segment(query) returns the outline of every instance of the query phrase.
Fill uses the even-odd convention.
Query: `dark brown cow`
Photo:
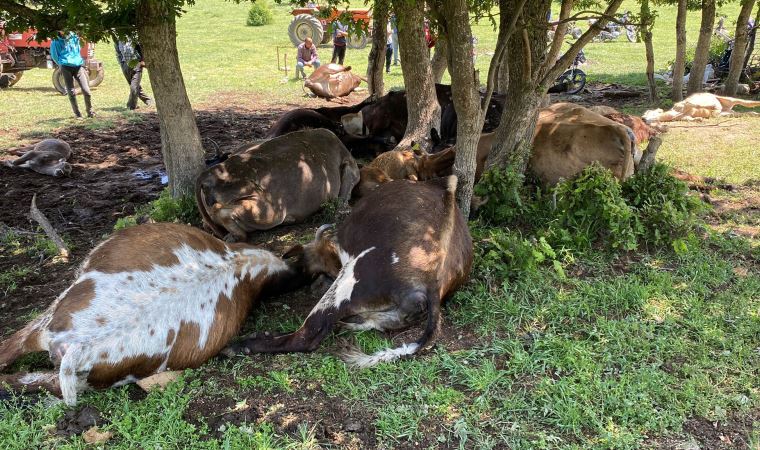
[[[324,202],[336,198],[347,202],[354,187],[359,182],[359,172],[356,162],[346,148],[332,132],[322,129],[297,131],[269,140],[246,152],[230,156],[226,161],[201,173],[196,184],[196,196],[199,208],[205,223],[221,238],[228,232],[230,238],[244,240],[249,232],[269,229],[282,224],[299,222],[316,212]]]
[[[322,236],[304,248],[296,247],[288,253],[303,253],[309,272],[335,277],[335,281],[311,312],[300,329],[292,333],[276,337],[259,333],[225,350],[224,354],[231,355],[241,352],[298,352],[315,350],[337,322],[353,330],[389,330],[407,327],[427,317],[425,332],[416,342],[393,349],[387,349],[370,356],[355,352],[343,356],[348,362],[364,367],[415,353],[431,344],[439,327],[442,301],[464,283],[469,275],[473,254],[472,243],[468,228],[455,200],[456,178],[452,176],[423,182],[393,181],[382,185],[358,202],[349,216],[338,228],[336,243]]]
[[[118,232],[96,247],[85,260],[73,284],[60,295],[45,312],[0,344],[0,371],[24,354],[46,350],[57,368],[56,372],[29,373],[0,376],[0,386],[6,383],[14,388],[30,390],[44,389],[62,396],[67,405],[74,405],[80,392],[90,387],[99,388],[123,385],[166,370],[179,370],[198,367],[215,355],[237,334],[253,303],[265,291],[273,294],[283,288],[297,288],[305,279],[300,261],[288,263],[267,251],[244,244],[227,244],[195,228],[179,224],[159,223],[132,227]]]
[[[328,99],[345,96],[349,94],[360,85],[361,81],[366,81],[364,78],[350,72],[351,66],[343,66],[336,64],[327,64],[319,67],[304,81],[304,86],[313,92],[316,96]]]
[[[59,177],[59,176],[70,175],[73,167],[67,161],[70,157],[72,153],[69,144],[62,140],[58,139],[46,139],[32,146],[26,147],[17,150],[16,153],[24,152],[18,159],[3,162],[7,167],[29,169],[44,175]]]

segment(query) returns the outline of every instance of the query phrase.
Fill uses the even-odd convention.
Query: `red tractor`
[[[344,12],[333,8],[322,8],[316,7],[295,8],[292,12],[294,18],[288,28],[289,36],[294,45],[299,46],[308,36],[316,45],[329,43],[332,35],[328,32],[331,23],[336,20]],[[360,49],[366,47],[370,34],[371,10],[367,8],[351,8],[346,10],[351,15],[354,22],[360,22],[364,31],[360,36],[353,33],[349,34],[347,44],[349,48]]]
[[[5,33],[3,23],[0,21],[0,89],[10,88],[20,80],[24,71],[36,68],[53,68],[52,83],[56,90],[62,94],[66,93],[63,77],[60,70],[50,58],[50,39],[40,42],[35,41],[37,31],[30,29],[22,33]],[[104,80],[104,72],[103,63],[94,58],[94,44],[82,41],[81,55],[89,72],[89,83],[91,87],[97,86]],[[74,93],[79,94],[78,87]]]

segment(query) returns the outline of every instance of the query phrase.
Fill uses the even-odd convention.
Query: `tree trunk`
[[[160,126],[163,157],[169,179],[170,192],[174,198],[192,194],[197,176],[205,168],[204,159],[204,151],[192,108],[187,95],[178,57],[176,42],[176,29],[175,14],[167,2],[146,0],[140,0],[137,5],[137,27],[139,40],[143,48],[145,61],[154,95]]]
[[[676,21],[676,56],[673,70],[672,99],[675,103],[683,100],[683,81],[685,61],[686,41],[686,29],[685,27],[687,11],[687,0],[678,0],[678,9]]]
[[[700,30],[696,51],[690,74],[687,90],[688,95],[702,91],[705,68],[708,62],[710,45],[716,10],[716,4],[715,0],[702,0],[702,14]]]
[[[641,28],[641,36],[645,46],[647,66],[646,71],[649,94],[649,101],[652,105],[659,100],[658,97],[654,75],[655,62],[654,61],[654,52],[652,38],[653,38],[652,31],[654,18],[649,7],[649,0],[642,0],[641,5],[641,19],[644,24]]]
[[[495,138],[495,143],[488,157],[487,166],[496,165],[503,167],[511,167],[521,174],[526,170],[532,144],[539,109],[544,93],[538,91],[537,79],[539,68],[543,66],[543,59],[547,53],[546,30],[546,16],[550,6],[550,0],[531,0],[526,3],[522,10],[522,17],[507,44],[505,54],[509,55],[508,62],[504,69],[508,70],[509,82],[506,93],[507,100]],[[513,14],[515,0],[501,2],[500,14],[506,17]]]
[[[744,0],[740,13],[737,20],[734,49],[730,58],[729,71],[725,83],[724,94],[728,96],[732,96],[736,95],[744,62],[747,49],[748,33],[747,25],[756,0]]]
[[[448,39],[440,39],[436,42],[434,55],[431,60],[431,65],[434,83],[441,83],[444,74],[448,67]]]
[[[503,94],[507,92],[509,81],[509,72],[507,67],[508,63],[507,58],[507,54],[505,51],[501,56],[499,64],[497,70],[495,83],[495,87],[494,91],[498,93]]]
[[[469,216],[470,204],[473,192],[478,142],[480,138],[483,117],[481,113],[478,74],[475,70],[472,55],[472,35],[469,19],[467,0],[443,0],[442,15],[443,19],[442,23],[448,43],[449,64],[452,80],[452,97],[458,120],[457,125],[456,154],[454,171],[458,178],[457,200],[460,208],[465,217]]]
[[[389,0],[375,0],[373,12],[373,29],[371,49],[368,58],[367,78],[368,90],[369,95],[382,96],[384,91],[384,70],[387,42],[387,27],[389,15]]]
[[[425,5],[423,1],[393,0],[393,7],[397,17],[398,23],[399,49],[405,88],[408,112],[409,117],[405,134],[398,146],[400,148],[409,148],[417,143],[423,151],[429,151],[431,146],[430,133],[432,128],[440,129],[440,121],[441,111],[437,99],[428,50],[424,34],[424,11]]]
[[[760,7],[759,5],[757,12],[754,22],[755,26],[754,27],[749,34],[749,40],[746,53],[744,62],[743,67],[747,66],[752,55],[755,45],[758,28],[760,25]]]

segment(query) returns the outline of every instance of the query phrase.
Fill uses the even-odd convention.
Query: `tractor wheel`
[[[59,67],[56,67],[52,75],[52,82],[55,89],[62,95],[66,95],[65,82],[61,71]],[[102,67],[96,71],[91,71],[88,73],[89,87],[97,87],[104,79],[104,68]],[[76,80],[74,83],[74,94],[78,96],[81,92],[81,90],[78,86]],[[94,74],[94,78],[89,78],[93,76]]]
[[[351,34],[348,36],[347,45],[349,48],[356,49],[362,49],[366,47],[368,43],[368,34],[370,34],[366,32],[359,36],[355,34]]]
[[[291,40],[294,45],[299,46],[308,36],[316,44],[321,43],[325,33],[324,32],[322,25],[317,17],[309,14],[300,14],[295,16],[288,28],[288,33]]]
[[[8,88],[14,85],[22,78],[23,72],[19,71],[14,73],[6,73],[0,74],[0,89]]]

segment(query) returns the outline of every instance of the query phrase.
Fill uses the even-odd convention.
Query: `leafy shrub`
[[[518,232],[514,232],[501,228],[492,228],[477,228],[472,232],[479,243],[476,261],[477,272],[487,276],[491,274],[500,278],[508,278],[516,276],[524,272],[535,272],[541,264],[550,262],[560,276],[564,278],[564,270],[556,252],[544,237],[534,238],[536,237],[525,238]]]
[[[561,234],[562,240],[571,242],[577,247],[586,248],[599,238],[606,238],[611,247],[629,250],[637,248],[637,237],[641,228],[634,210],[623,199],[620,183],[609,170],[595,164],[586,169],[573,179],[562,182],[555,187],[556,207],[555,213],[560,227],[570,232]]]
[[[636,209],[643,229],[641,235],[645,242],[656,245],[668,245],[688,235],[694,226],[697,213],[705,207],[697,198],[688,195],[688,188],[686,184],[671,175],[669,166],[659,163],[653,166],[649,172],[635,175],[624,182],[622,186],[623,195],[629,205]]]
[[[256,0],[251,6],[246,23],[249,26],[263,26],[271,23],[273,19],[273,14],[270,5],[265,0]]]
[[[510,222],[522,215],[524,205],[522,198],[524,175],[511,170],[505,170],[494,168],[484,173],[479,182],[475,187],[474,194],[488,201],[477,211],[481,218],[489,222],[499,223]]]

